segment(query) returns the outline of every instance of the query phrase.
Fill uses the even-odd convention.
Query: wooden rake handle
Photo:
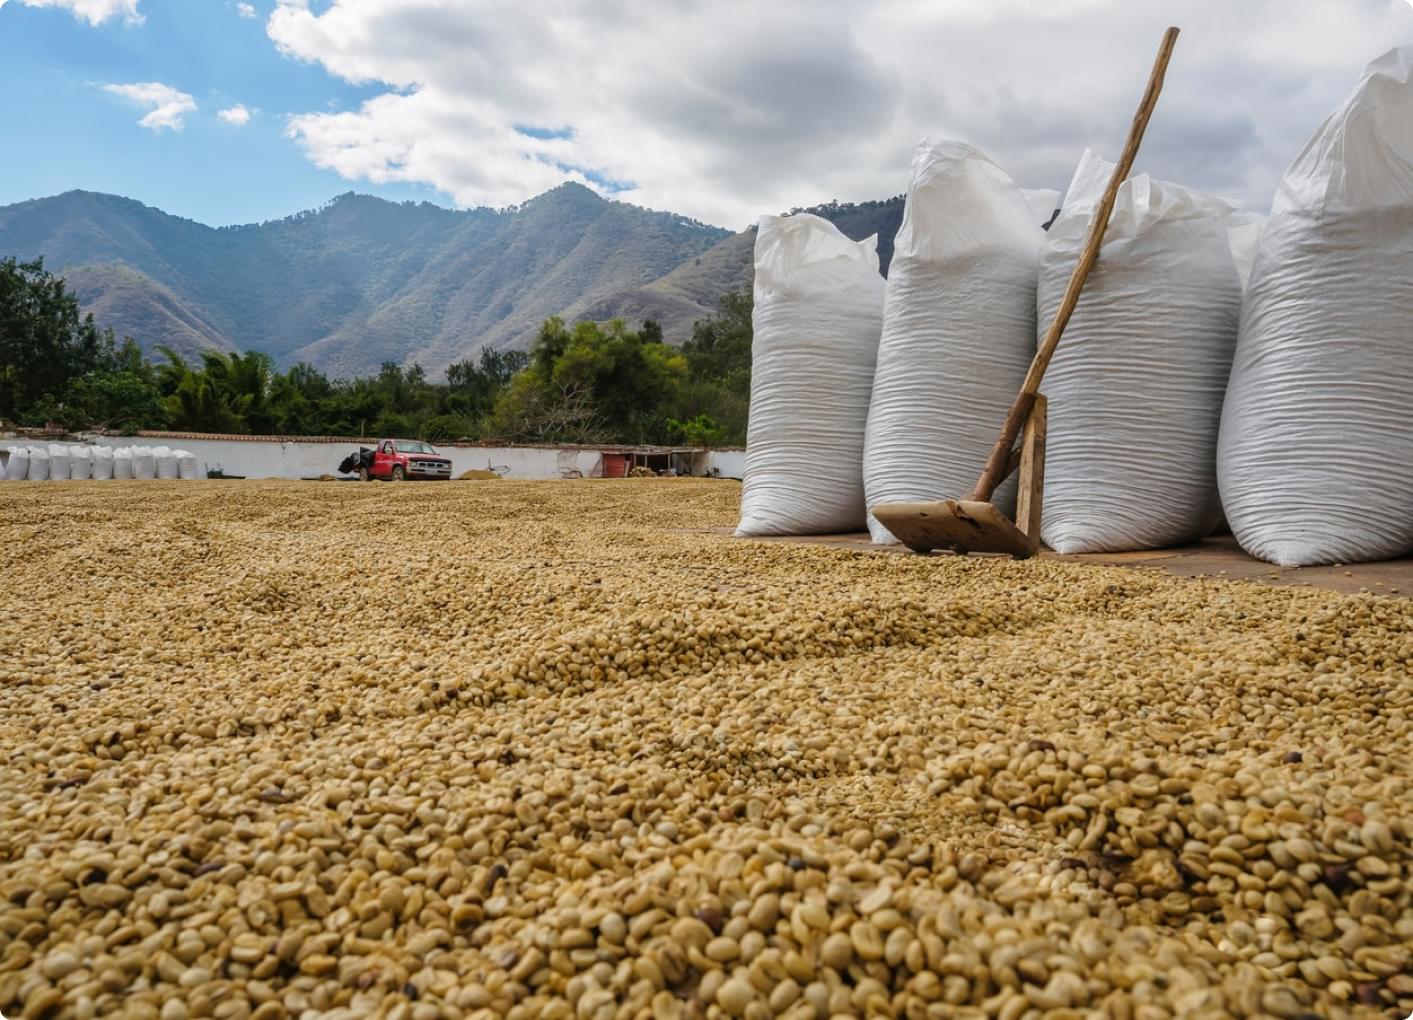
[[[1032,362],[1022,387],[1009,411],[997,441],[969,499],[986,503],[1004,479],[1015,441],[1029,415],[1042,380],[1065,328],[1076,306],[1087,278],[1098,257],[1118,190],[1128,176],[1162,88],[1167,67],[1179,33],[1179,28],[1170,27],[1165,32],[1144,94],[1129,131],[1126,143],[1099,205],[1093,213],[1086,242],[1056,313]]]

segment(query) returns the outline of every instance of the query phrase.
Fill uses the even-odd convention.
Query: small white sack
[[[199,470],[198,461],[194,453],[184,450],[175,450],[175,455],[177,460],[178,478],[185,480],[193,480],[199,478]]]
[[[1142,174],[1125,181],[1119,191],[1101,251],[1042,385],[1049,402],[1042,541],[1060,554],[1115,552],[1172,547],[1197,541],[1211,532],[1220,515],[1216,478],[1216,449],[1222,404],[1235,346],[1241,303],[1241,278],[1233,247],[1234,208],[1224,201]],[[1042,251],[1038,295],[1039,321],[1046,329],[1062,298],[1087,237],[1090,221],[1114,166],[1086,150]]]
[[[134,478],[134,467],[133,452],[130,447],[119,447],[112,451],[113,462],[112,479],[117,480],[130,480]]]
[[[830,222],[808,213],[786,217],[762,216],[756,238],[751,393],[739,536],[848,532],[862,527],[866,516],[861,471],[865,427],[882,315],[884,280],[879,274],[875,237],[853,242]]]
[[[87,480],[92,478],[93,460],[92,447],[82,445],[69,448],[70,464],[70,477],[75,480]]]
[[[178,469],[177,458],[173,450],[165,446],[158,446],[152,450],[156,468],[156,477],[160,479],[178,479]]]
[[[68,480],[70,476],[70,458],[69,447],[57,444],[50,444],[48,448],[49,462],[49,479],[53,481]]]
[[[1413,387],[1413,335],[1407,314],[1413,305],[1413,47],[1394,49],[1370,64],[1348,99],[1323,123],[1283,176],[1261,237],[1244,304],[1239,340],[1223,413],[1218,454],[1218,473],[1225,512],[1238,542],[1253,556],[1285,567],[1394,558],[1413,551],[1413,421],[1407,407]]]
[[[1036,258],[1045,235],[1026,195],[1005,172],[978,150],[962,143],[924,140],[914,154],[903,220],[896,236],[867,431],[863,469],[867,505],[963,497],[974,485],[1035,353]],[[993,498],[1008,513],[1013,513],[1016,485],[1012,479]],[[868,526],[874,543],[893,543],[897,540],[869,513]]]
[[[29,460],[28,450],[24,447],[10,446],[9,455],[5,468],[7,481],[23,481],[27,479]]]
[[[47,450],[41,447],[31,446],[28,450],[28,472],[27,479],[31,481],[44,481],[50,478],[50,459]]]
[[[112,449],[96,445],[92,450],[92,479],[97,480],[109,480],[113,478],[114,464],[114,458]]]

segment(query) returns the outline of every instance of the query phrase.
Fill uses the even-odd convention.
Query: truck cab
[[[368,464],[359,470],[360,477],[366,480],[377,479],[394,481],[415,480],[446,480],[451,478],[451,460],[439,454],[431,445],[418,440],[396,439],[384,439],[379,441]]]

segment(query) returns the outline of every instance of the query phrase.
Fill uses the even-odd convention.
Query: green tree
[[[310,365],[301,362],[287,372],[273,375],[269,389],[269,415],[274,433],[288,435],[309,435],[330,434],[327,425],[326,404],[335,391],[327,377]]]
[[[666,423],[670,434],[681,439],[691,446],[712,446],[720,443],[723,437],[723,431],[711,416],[703,413],[684,422],[674,418],[668,418]]]
[[[447,387],[442,409],[447,414],[478,419],[485,417],[494,409],[496,401],[514,376],[529,365],[529,354],[524,351],[499,351],[482,347],[478,364],[469,359],[450,365],[447,370]]]
[[[594,434],[620,442],[646,442],[661,439],[666,433],[664,408],[687,375],[687,362],[680,352],[660,342],[644,339],[617,319],[603,325],[585,320],[569,328],[556,316],[546,321],[530,353],[529,365],[497,404],[496,426],[502,435],[544,440],[562,440]]]
[[[692,337],[683,344],[682,350],[687,359],[689,374],[694,381],[717,383],[727,391],[748,400],[750,388],[753,300],[751,290],[747,288],[720,298],[717,315],[694,323]]]
[[[170,425],[170,416],[158,388],[154,369],[144,358],[136,342],[128,337],[102,368],[71,380],[65,392],[66,412],[61,420],[70,429],[97,427],[128,433],[144,429],[160,429]]]
[[[66,290],[64,281],[44,270],[42,259],[22,263],[13,258],[0,259],[0,417],[26,418],[33,407],[47,398],[52,402],[61,402],[71,381],[110,364],[115,355],[112,331],[100,331],[91,315],[81,315],[77,298]]]

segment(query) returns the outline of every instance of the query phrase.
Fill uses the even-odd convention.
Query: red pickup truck
[[[361,451],[358,475],[361,480],[379,479],[392,481],[450,479],[452,464],[450,459],[438,454],[432,446],[422,441],[398,439],[386,439],[380,441],[373,451]]]

